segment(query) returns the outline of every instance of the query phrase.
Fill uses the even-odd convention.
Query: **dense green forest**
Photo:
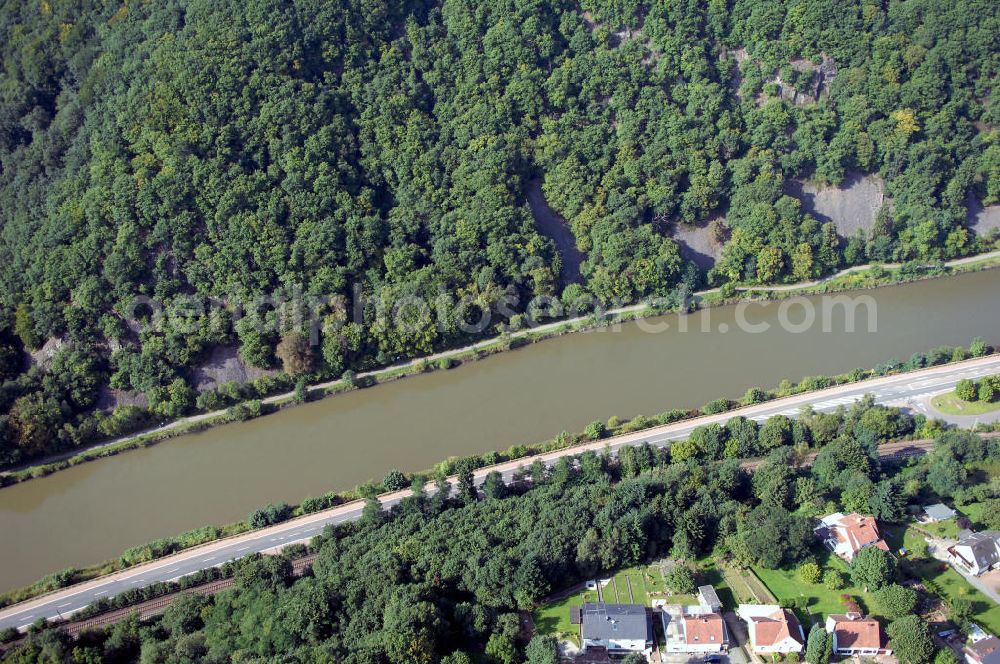
[[[171,605],[163,617],[143,625],[134,619],[73,639],[56,630],[36,630],[4,660],[13,663],[46,662],[341,662],[348,664],[423,662],[504,664],[556,662],[552,642],[524,630],[523,613],[549,594],[610,570],[668,555],[691,560],[711,555],[771,569],[802,565],[813,558],[812,516],[837,510],[860,510],[888,523],[903,520],[908,503],[922,504],[936,497],[960,503],[1000,498],[996,482],[982,482],[982,460],[1000,455],[999,441],[960,431],[940,432],[930,457],[903,466],[882,466],[874,445],[907,433],[928,434],[928,422],[866,401],[834,413],[808,414],[794,423],[779,417],[761,426],[741,418],[699,432],[696,455],[672,464],[673,452],[647,446],[623,448],[618,457],[588,452],[548,469],[537,463],[507,486],[495,472],[477,491],[469,468],[463,469],[453,495],[423,493],[424,478],[416,478],[413,495],[386,515],[371,501],[361,521],[327,530],[312,546],[320,552],[310,574],[295,580],[286,558],[253,556],[239,564],[234,588],[210,598],[189,595]],[[894,580],[892,558],[873,547],[877,560],[855,565],[851,572],[872,588],[882,588]],[[726,456],[730,439],[749,453],[770,452],[765,464],[748,476],[736,459],[706,463]],[[813,467],[799,469],[790,461],[811,448],[820,449]],[[926,658],[910,658],[907,664],[925,664]],[[996,511],[982,517],[996,522]]]
[[[454,307],[439,319],[393,321],[375,314],[411,295],[492,310],[509,298],[560,297],[567,304],[669,295],[680,285],[800,280],[866,260],[939,260],[971,253],[986,245],[964,227],[967,199],[1000,202],[998,4],[989,0],[711,0],[586,0],[296,1],[175,0],[120,4],[91,0],[9,0],[0,7],[0,380],[0,464],[10,464],[220,403],[218,395],[197,397],[192,372],[214,347],[234,344],[247,364],[305,375],[337,376],[462,342],[466,309]],[[792,177],[837,184],[851,171],[879,173],[892,200],[869,232],[843,239],[783,192]],[[525,201],[526,181],[538,177],[550,205],[568,220],[584,259],[582,283],[560,284],[560,258],[552,241],[537,231]],[[330,299],[316,313],[320,333],[313,344],[277,320],[282,307],[250,307],[241,319],[240,306],[261,295],[280,300],[300,294]],[[707,223],[725,247],[716,266],[705,274],[683,258],[669,228]],[[150,409],[125,405],[112,418],[92,413],[103,386],[146,396]],[[156,300],[164,309],[153,325],[130,326],[136,295]],[[55,338],[64,342],[43,367],[29,366],[24,354]],[[524,324],[519,315],[486,331]],[[201,311],[206,297],[226,306]]]

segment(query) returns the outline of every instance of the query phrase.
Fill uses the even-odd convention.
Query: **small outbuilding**
[[[935,504],[924,506],[924,513],[928,522],[935,522],[946,521],[954,518],[958,515],[954,510],[941,503],[937,503]]]

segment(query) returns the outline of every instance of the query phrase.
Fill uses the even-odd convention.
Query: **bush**
[[[605,424],[599,420],[595,420],[588,425],[585,430],[586,436],[591,440],[598,440],[607,435],[607,428]]]
[[[244,421],[258,417],[262,414],[262,403],[258,400],[251,400],[246,402],[236,405],[228,409],[227,414],[227,418],[232,421]]]
[[[917,595],[915,590],[895,584],[889,584],[874,593],[875,602],[880,613],[891,619],[897,619],[912,613],[917,604]]]
[[[834,569],[830,569],[825,572],[823,576],[823,586],[830,590],[838,590],[844,588],[846,584],[846,581],[842,573]]]
[[[798,570],[798,575],[801,580],[806,583],[815,584],[819,582],[821,578],[821,569],[817,563],[810,561],[801,565]]]
[[[383,480],[382,485],[385,491],[389,492],[401,490],[409,486],[410,483],[406,476],[400,471],[393,468],[392,470],[388,471]]]
[[[984,378],[979,382],[978,389],[978,397],[980,401],[989,403],[997,400],[1000,396],[1000,376],[989,376]]]
[[[716,414],[724,412],[729,409],[729,402],[725,399],[717,399],[708,403],[701,409],[703,414],[708,415]]]
[[[969,379],[963,379],[958,382],[955,389],[955,393],[958,398],[964,401],[970,402],[976,400],[978,397],[978,389],[975,382]]]
[[[291,508],[285,503],[278,503],[274,504],[270,504],[251,513],[248,519],[249,526],[254,529],[260,529],[283,521],[289,518],[291,514]]]
[[[693,593],[696,588],[696,580],[693,572],[687,565],[678,564],[673,567],[664,575],[665,586],[674,593],[687,594]]]

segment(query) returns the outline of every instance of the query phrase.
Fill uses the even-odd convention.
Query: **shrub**
[[[844,588],[846,584],[846,581],[842,573],[834,569],[830,569],[825,572],[823,576],[823,585],[830,590],[838,590]]]
[[[409,480],[400,470],[392,469],[386,473],[382,483],[383,488],[388,492],[401,490],[409,486]]]
[[[901,618],[911,613],[917,605],[917,593],[912,589],[895,584],[889,584],[874,593],[875,603],[882,614],[891,619]]]
[[[694,592],[696,588],[696,582],[694,574],[690,568],[686,565],[678,564],[671,568],[664,576],[665,586],[674,593],[688,594]]]
[[[725,399],[717,399],[708,403],[701,409],[703,414],[708,415],[716,414],[724,412],[729,409],[729,402]]]
[[[260,529],[283,521],[289,518],[291,514],[291,508],[285,503],[275,503],[256,510],[249,515],[248,522],[252,529]]]
[[[969,379],[963,379],[958,382],[955,389],[955,393],[958,398],[964,401],[970,402],[976,400],[978,396],[978,389],[975,382]]]
[[[821,569],[817,563],[810,561],[801,565],[798,570],[798,575],[801,580],[806,583],[815,584],[819,582],[821,578]]]
[[[597,440],[603,438],[607,433],[607,428],[605,424],[599,420],[595,420],[586,427],[585,434],[591,440]]]

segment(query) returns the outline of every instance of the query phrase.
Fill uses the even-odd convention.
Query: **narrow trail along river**
[[[724,307],[688,316],[686,333],[675,315],[555,339],[444,372],[432,373],[308,404],[249,422],[224,426],[62,471],[51,476],[0,490],[0,590],[17,587],[53,571],[111,558],[130,546],[204,525],[238,520],[265,503],[282,500],[292,502],[382,476],[391,468],[409,471],[427,468],[447,456],[477,453],[550,437],[562,430],[580,430],[591,420],[699,406],[719,396],[740,397],[750,385],[773,386],[785,378],[838,373],[872,365],[942,344],[967,344],[975,335],[1000,344],[1000,269],[846,295],[875,298],[878,330],[870,333],[865,308],[860,306],[854,333],[846,333],[842,307],[827,319],[831,332],[824,332],[821,297],[809,298],[817,314],[815,325],[799,333],[781,330],[778,303],[752,304],[744,313],[751,324],[770,323],[768,333],[741,332],[735,307]],[[653,334],[641,328],[668,323],[668,330]],[[802,307],[792,307],[787,318],[802,321]]]

